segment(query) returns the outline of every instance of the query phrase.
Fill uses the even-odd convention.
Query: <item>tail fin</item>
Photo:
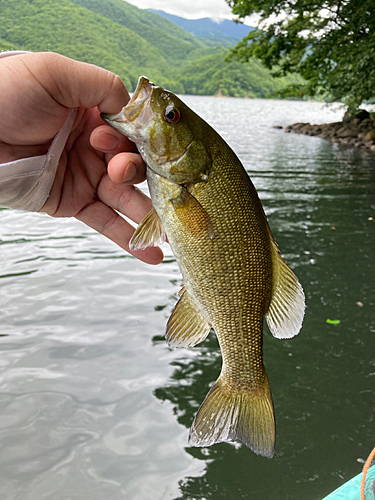
[[[275,423],[272,398],[267,377],[264,386],[238,392],[223,383],[220,376],[209,392],[197,413],[190,430],[189,441],[189,446],[205,447],[220,442],[225,442],[239,440],[257,454],[270,458],[273,456],[275,444]]]

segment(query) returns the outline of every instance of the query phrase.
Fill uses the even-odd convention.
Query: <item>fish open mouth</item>
[[[126,107],[130,106],[136,102],[141,103],[145,101],[150,95],[153,87],[154,87],[154,84],[148,80],[148,78],[141,76],[138,81],[136,89],[133,95],[128,103]]]
[[[150,98],[154,84],[145,77],[141,76],[138,81],[137,87],[133,95],[127,105],[123,108],[123,112],[126,117],[128,121],[133,121],[140,113],[144,107],[148,99]]]
[[[149,118],[149,112],[147,112],[148,106],[146,105],[151,96],[154,84],[145,77],[141,76],[138,81],[136,89],[130,100],[120,113],[113,115],[102,113],[101,116],[103,120],[117,128],[115,124],[128,123],[133,123],[138,128],[144,125]]]

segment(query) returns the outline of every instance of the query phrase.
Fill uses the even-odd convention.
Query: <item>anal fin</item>
[[[211,328],[210,324],[206,321],[200,313],[194,309],[190,302],[188,294],[184,287],[182,293],[167,323],[166,338],[170,347],[192,347],[205,339],[209,333]]]
[[[136,229],[130,241],[129,246],[130,250],[143,250],[147,248],[160,245],[166,241],[166,235],[163,228],[162,223],[154,207],[153,206],[149,213],[145,216]]]

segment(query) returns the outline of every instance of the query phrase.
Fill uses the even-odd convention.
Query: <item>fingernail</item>
[[[131,161],[128,164],[124,173],[123,180],[123,182],[128,182],[132,180],[136,175],[137,173],[137,169],[135,164]]]
[[[103,149],[109,151],[117,149],[120,145],[120,141],[119,140],[116,136],[106,133],[101,133],[103,134],[98,135],[97,141],[99,141],[99,146]]]

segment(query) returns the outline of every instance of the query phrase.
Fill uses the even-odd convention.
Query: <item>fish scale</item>
[[[171,347],[192,347],[205,339],[212,327],[217,335],[222,355],[222,367],[220,375],[197,412],[189,433],[189,444],[193,446],[209,446],[218,442],[239,440],[260,456],[273,457],[275,445],[275,420],[271,392],[263,362],[263,317],[265,316],[272,334],[278,338],[290,338],[297,334],[301,327],[305,308],[303,290],[296,277],[283,260],[271,232],[256,190],[238,158],[225,141],[201,118],[172,93],[154,85],[142,76],[133,97],[118,115],[103,115],[104,120],[135,142],[147,166],[147,180],[153,205],[152,209],[135,231],[130,244],[134,250],[160,244],[167,237],[182,274],[184,284],[178,301],[167,323],[166,339]]]

